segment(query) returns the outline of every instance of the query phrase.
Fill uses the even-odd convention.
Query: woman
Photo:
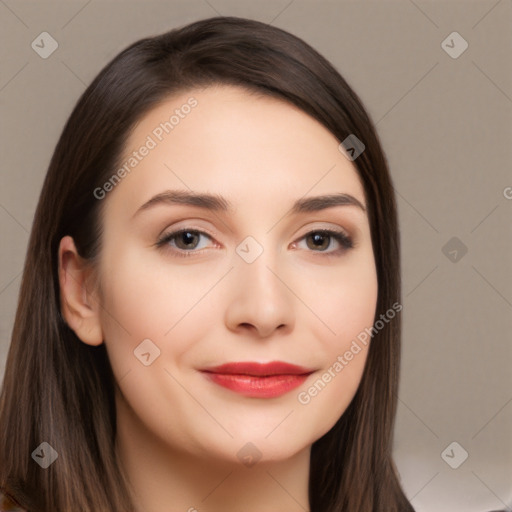
[[[88,511],[235,510],[387,512],[413,510],[400,486],[391,453],[400,359],[400,267],[396,204],[387,164],[374,127],[357,95],[327,60],[296,36],[256,21],[219,16],[131,44],[107,65],[83,94],[67,122],[50,164],[34,219],[0,402],[0,487],[28,511]]]

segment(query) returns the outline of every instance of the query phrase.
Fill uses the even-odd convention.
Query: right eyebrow
[[[165,204],[169,205],[178,204],[185,204],[195,206],[213,211],[234,211],[233,205],[223,197],[215,194],[203,193],[195,193],[187,191],[167,190],[156,195],[143,204],[132,216],[133,218],[142,211],[146,210],[155,206]]]

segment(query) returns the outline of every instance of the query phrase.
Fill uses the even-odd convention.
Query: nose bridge
[[[238,260],[235,271],[241,285],[247,288],[245,291],[251,295],[257,295],[261,297],[268,296],[269,300],[274,295],[279,295],[285,292],[283,285],[275,275],[278,264],[278,256],[276,250],[272,247],[268,238],[265,247],[261,244],[251,237],[247,237],[237,248]]]
[[[267,335],[281,325],[290,325],[294,322],[293,303],[293,295],[284,283],[285,279],[279,275],[280,259],[277,251],[268,237],[261,243],[253,237],[247,237],[236,248],[233,288],[227,314],[227,319],[231,327],[235,328],[241,324],[251,324],[263,335]]]

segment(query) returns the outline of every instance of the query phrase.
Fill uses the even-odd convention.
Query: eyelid
[[[313,224],[315,225],[307,225],[306,231],[299,237],[295,240],[301,239],[305,236],[313,232],[331,232],[344,234],[343,235],[348,238],[352,238],[351,234],[347,229],[342,227],[339,225],[335,225],[331,223],[317,225],[318,223]]]

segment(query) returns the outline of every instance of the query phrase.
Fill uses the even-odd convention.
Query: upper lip
[[[201,371],[213,373],[226,374],[251,375],[256,376],[285,375],[300,375],[312,373],[314,370],[304,367],[280,361],[274,361],[269,363],[247,362],[236,362],[226,363],[221,365],[202,369]]]

